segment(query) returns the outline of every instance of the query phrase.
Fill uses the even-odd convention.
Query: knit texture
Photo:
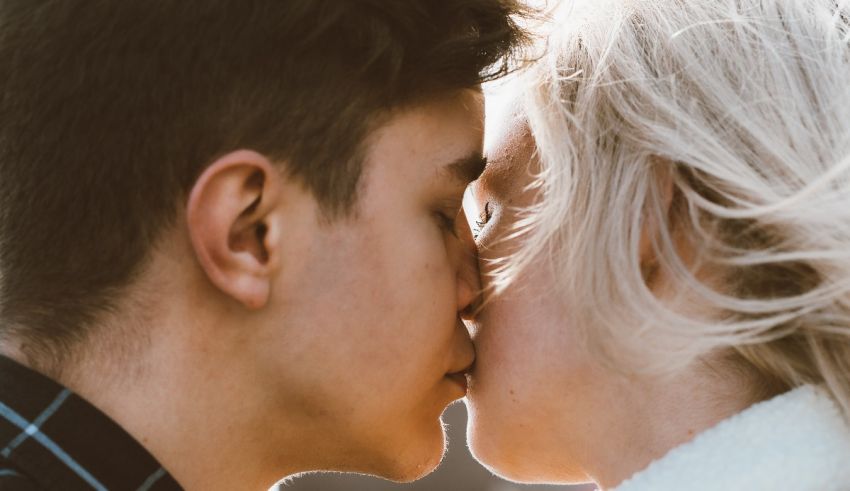
[[[843,491],[850,490],[850,427],[834,401],[824,389],[807,385],[753,406],[698,435],[691,441],[676,448],[618,486],[614,491],[719,490],[748,490]]]

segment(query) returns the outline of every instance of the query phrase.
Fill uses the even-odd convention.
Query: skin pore
[[[595,482],[604,489],[611,488],[698,433],[747,407],[752,402],[737,377],[707,369],[708,359],[671,375],[651,376],[612,369],[585,349],[580,327],[571,316],[571,299],[555,295],[556,274],[543,258],[524,271],[502,294],[489,298],[471,324],[477,357],[466,401],[470,416],[468,438],[472,452],[481,463],[500,476],[519,482],[550,483]],[[508,118],[488,152],[489,165],[472,190],[479,210],[486,211],[477,219],[477,238],[484,288],[494,260],[507,257],[521,245],[516,238],[505,238],[517,219],[517,211],[538,200],[536,193],[527,189],[535,169],[534,141],[522,117]],[[663,276],[656,282],[660,292],[664,287]]]
[[[465,395],[464,373],[474,359],[472,343],[460,317],[479,291],[473,241],[460,206],[465,187],[482,171],[483,99],[479,90],[444,95],[394,113],[370,137],[357,202],[350,216],[328,220],[312,195],[265,156],[249,150],[234,151],[213,162],[197,180],[186,203],[114,313],[104,317],[61,380],[123,426],[156,457],[185,489],[266,489],[284,477],[311,470],[357,471],[408,482],[432,471],[444,454],[445,438],[440,417],[447,404]]]

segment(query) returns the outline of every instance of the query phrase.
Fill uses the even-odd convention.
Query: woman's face
[[[624,379],[607,370],[581,347],[577,327],[571,320],[570,299],[554,293],[555,274],[544,259],[533,264],[501,294],[488,300],[470,326],[478,356],[471,376],[467,401],[470,417],[468,437],[472,452],[484,465],[505,478],[523,482],[580,482],[594,479],[593,469],[607,458],[615,457],[621,449],[615,435],[635,432],[633,427],[625,432],[629,414],[641,409],[625,404],[630,386]],[[535,168],[532,138],[523,120],[514,118],[497,132],[499,136],[487,150],[489,164],[481,178],[474,184],[473,194],[479,210],[477,242],[483,281],[487,282],[492,260],[508,257],[521,243],[503,238],[517,218],[512,209],[530,206],[536,198],[534,192],[526,189]],[[605,455],[596,449],[604,442]]]

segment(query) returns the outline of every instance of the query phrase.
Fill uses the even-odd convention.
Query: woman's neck
[[[745,409],[757,401],[748,382],[738,375],[730,374],[733,370],[718,370],[702,362],[674,377],[650,378],[632,384],[623,399],[623,412],[628,414],[629,423],[624,430],[604,441],[599,441],[596,449],[598,453],[590,474],[602,490],[611,489],[665,455],[671,450],[691,440],[697,435]]]

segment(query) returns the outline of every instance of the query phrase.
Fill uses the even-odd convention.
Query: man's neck
[[[248,415],[254,413],[240,399],[238,389],[227,397],[227,370],[213,369],[189,351],[160,342],[133,354],[132,365],[123,365],[117,360],[99,360],[92,356],[77,356],[75,365],[47,374],[12,344],[0,345],[0,352],[23,365],[45,374],[73,391],[111,418],[153,455],[185,490],[267,489],[278,479],[306,469],[276,468],[280,475],[268,476],[270,462],[255,450],[262,448],[262,433],[286,426],[282,421],[251,421]],[[294,443],[290,448],[304,448]],[[286,449],[278,449],[279,454],[284,454]]]

